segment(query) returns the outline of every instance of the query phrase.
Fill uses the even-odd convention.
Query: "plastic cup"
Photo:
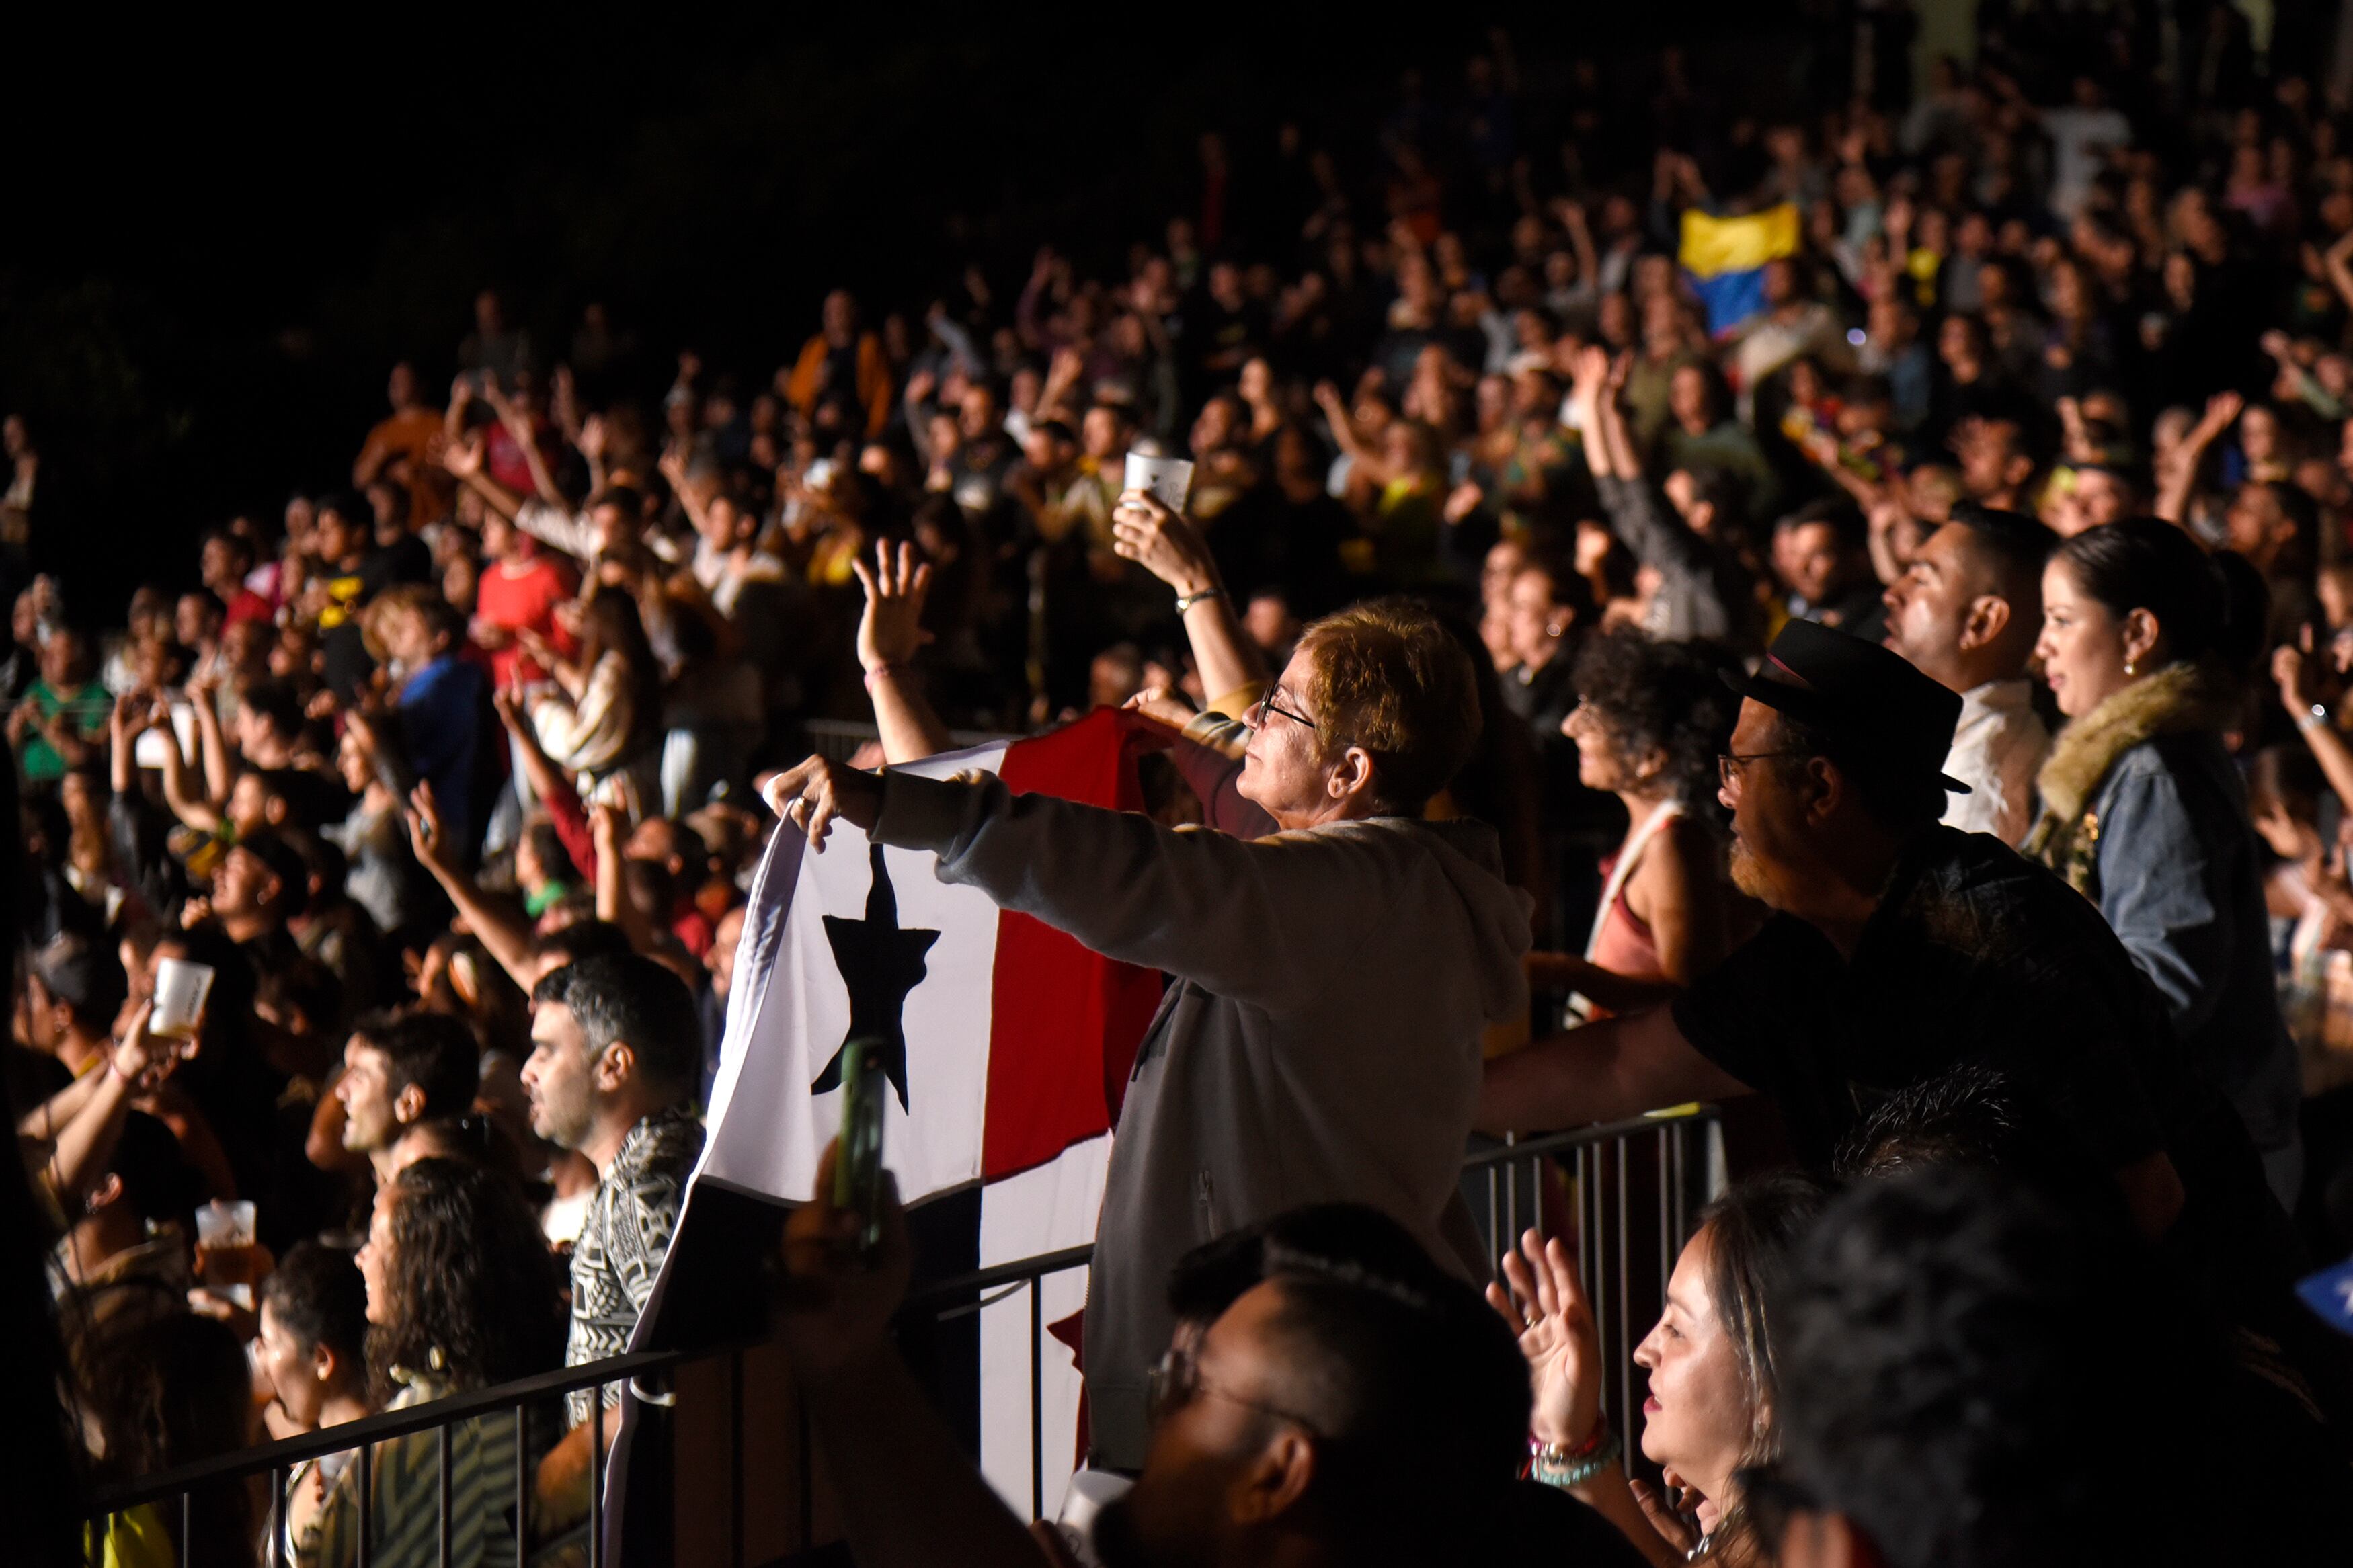
[[[1100,1568],[1100,1560],[1093,1544],[1094,1524],[1103,1509],[1128,1492],[1134,1484],[1125,1477],[1103,1470],[1082,1469],[1071,1476],[1057,1520],[1057,1527],[1083,1568]]]
[[[165,1038],[188,1039],[195,1037],[215,976],[212,966],[166,957],[158,964],[153,1009],[148,1023],[150,1034]]]
[[[248,1200],[213,1200],[196,1211],[196,1272],[201,1282],[250,1310],[254,1304],[254,1286],[258,1281],[260,1261],[256,1235],[256,1205]]]
[[[1125,456],[1123,489],[1145,490],[1173,511],[1183,514],[1196,465],[1188,458],[1155,457],[1131,451]]]

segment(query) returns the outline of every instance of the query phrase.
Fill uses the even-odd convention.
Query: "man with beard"
[[[2280,1301],[2296,1247],[2233,1111],[2186,1069],[2159,1001],[2091,902],[1992,838],[1940,826],[1947,792],[1968,788],[1942,775],[1962,698],[1887,649],[1810,623],[1791,622],[1775,640],[1757,677],[1728,679],[1746,700],[1721,771],[1721,800],[1733,810],[1732,876],[1741,889],[1777,911],[1758,933],[1669,1006],[1599,1022],[1488,1064],[1478,1126],[1491,1132],[1534,1131],[1630,1117],[1663,1105],[1755,1092],[1772,1096],[1805,1162],[1821,1167],[1837,1140],[1888,1093],[1968,1064],[1998,1069],[2111,1173],[2144,1235],[2178,1237],[2242,1303]]]
[[[533,1050],[522,1071],[534,1134],[589,1158],[599,1181],[571,1258],[571,1321],[565,1364],[575,1366],[622,1353],[653,1289],[676,1228],[687,1181],[702,1147],[703,1131],[691,1100],[701,1078],[701,1034],[692,996],[676,975],[659,963],[633,955],[586,957],[544,975],[533,989]],[[586,1511],[593,1460],[590,1392],[581,1389],[566,1400],[572,1431],[542,1461],[538,1483],[542,1506],[552,1521],[569,1521]],[[608,1449],[619,1429],[617,1415],[607,1415],[602,1432]],[[602,1390],[607,1407],[620,1404],[621,1383]]]

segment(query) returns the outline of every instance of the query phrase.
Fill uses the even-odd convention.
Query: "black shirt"
[[[2251,1244],[2285,1222],[2263,1188],[2261,1167],[2234,1112],[2189,1070],[2162,1003],[2090,901],[1992,837],[1935,827],[1905,849],[1850,963],[1812,926],[1781,914],[1672,1005],[1678,1029],[1706,1058],[1778,1103],[1802,1160],[1825,1166],[1838,1140],[1890,1093],[1968,1063],[1995,1068],[2103,1169],[2119,1169],[2161,1151],[2168,1153],[2199,1216]]]

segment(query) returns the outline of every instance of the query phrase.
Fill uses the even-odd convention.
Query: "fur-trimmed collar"
[[[2045,816],[2070,823],[2081,816],[2116,760],[2133,747],[2160,735],[2225,728],[2236,715],[2236,695],[2226,677],[2200,663],[2174,663],[2108,697],[2089,713],[2072,721],[2059,734],[2037,780]]]

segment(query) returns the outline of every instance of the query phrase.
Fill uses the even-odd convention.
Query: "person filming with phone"
[[[838,816],[887,845],[936,851],[942,880],[972,885],[1113,958],[1165,969],[1176,979],[1141,1047],[1111,1155],[1084,1333],[1091,1429],[1099,1464],[1133,1469],[1146,1447],[1145,1376],[1175,1326],[1160,1286],[1178,1256],[1211,1237],[1308,1202],[1351,1201],[1375,1205],[1464,1276],[1479,1266],[1457,1189],[1458,1167],[1479,1092],[1482,1028],[1526,1008],[1520,958],[1531,942],[1525,901],[1504,882],[1496,833],[1474,821],[1423,821],[1423,809],[1471,755],[1481,710],[1469,657],[1427,609],[1396,599],[1360,605],[1311,625],[1278,680],[1250,712],[1240,793],[1271,816],[1277,832],[1260,839],[1161,827],[1147,817],[1008,791],[997,778],[879,776],[817,757],[773,781],[769,803],[818,849]]]

